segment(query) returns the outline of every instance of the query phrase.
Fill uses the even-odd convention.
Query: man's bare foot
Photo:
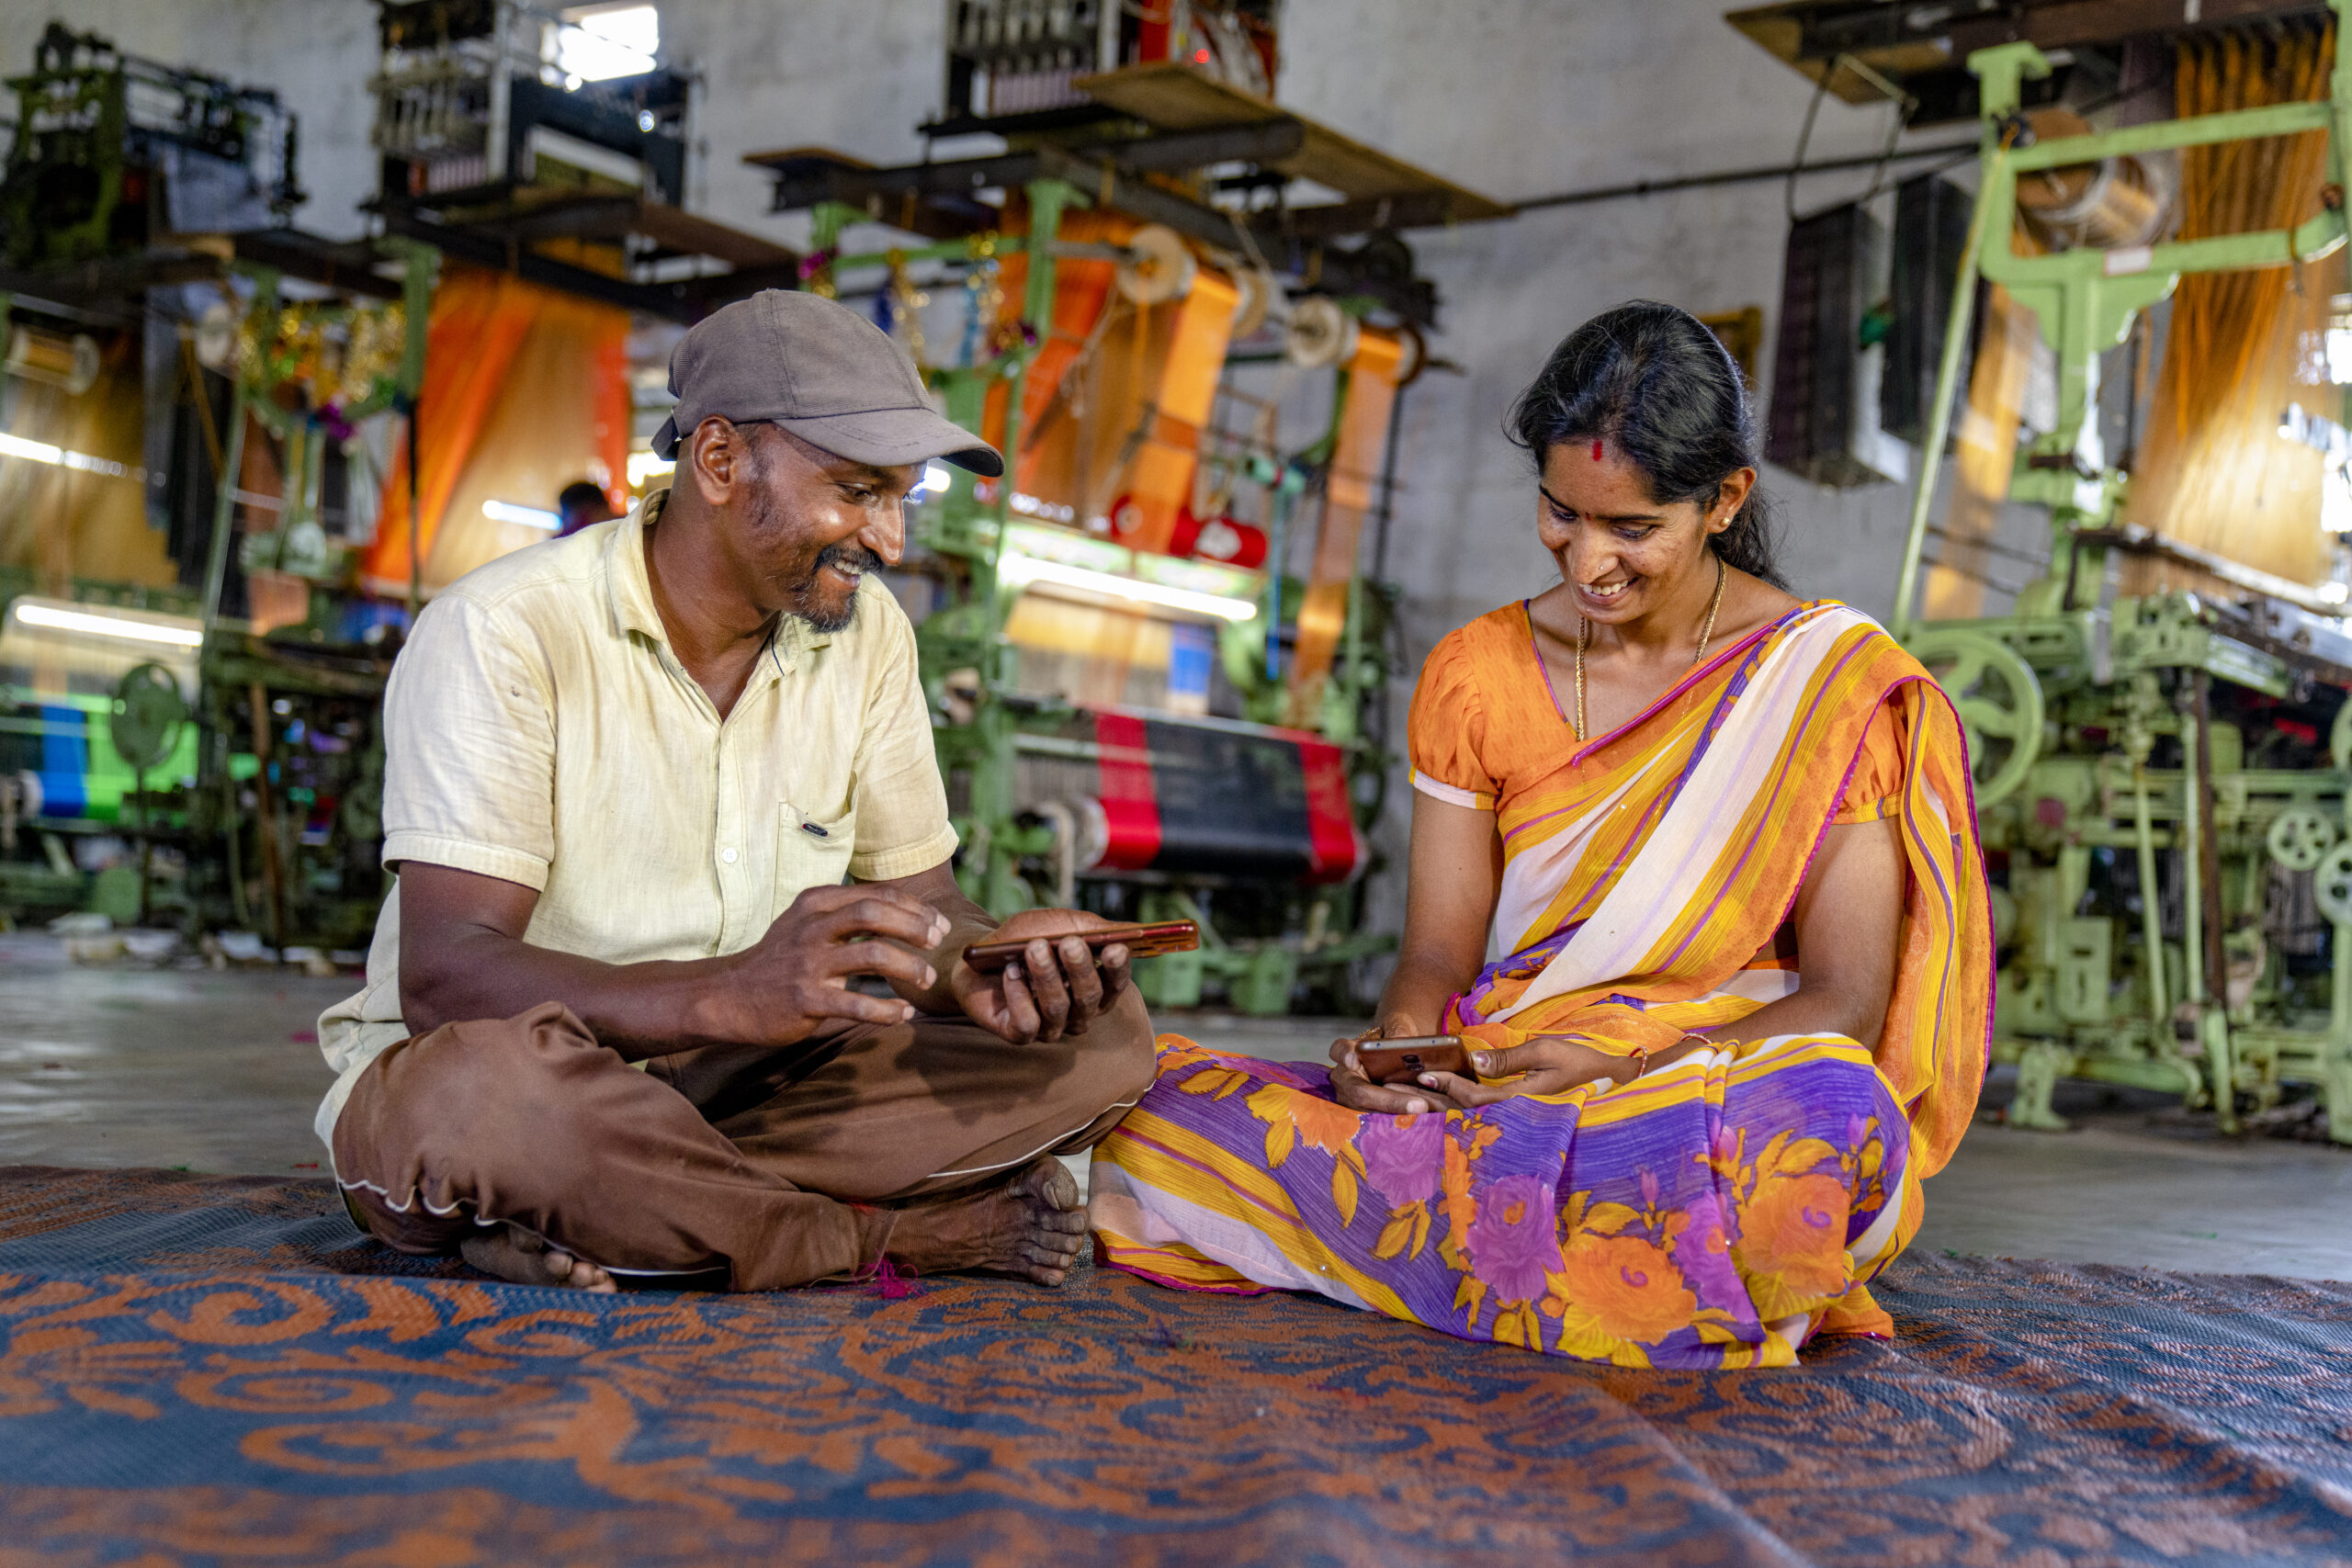
[[[1088,1227],[1087,1214],[1074,1179],[1057,1159],[1042,1156],[1006,1185],[972,1197],[910,1208],[901,1213],[887,1247],[890,1261],[919,1273],[977,1271],[1007,1274],[1053,1287],[1062,1283],[1084,1247]]]
[[[462,1241],[460,1254],[471,1267],[511,1282],[571,1288],[596,1293],[616,1292],[616,1284],[607,1271],[548,1244],[543,1238],[511,1225],[500,1224]]]

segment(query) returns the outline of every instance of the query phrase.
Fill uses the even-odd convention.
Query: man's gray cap
[[[1001,453],[936,412],[911,361],[888,335],[853,309],[813,293],[770,289],[729,304],[692,327],[672,354],[668,389],[680,400],[651,442],[656,456],[674,459],[681,437],[714,414],[736,423],[772,422],[834,456],[886,468],[941,458],[986,477],[999,477],[1005,469]]]

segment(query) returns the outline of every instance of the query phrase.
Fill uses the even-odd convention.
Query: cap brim
[[[941,459],[989,479],[1004,473],[1004,461],[998,450],[942,415],[926,409],[895,409],[808,418],[780,419],[775,422],[796,435],[839,457],[883,468]]]

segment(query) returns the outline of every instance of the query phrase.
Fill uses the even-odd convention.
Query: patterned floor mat
[[[662,1563],[733,1560],[910,1563],[1529,1564],[1559,1561],[1858,1564],[2352,1563],[2352,1286],[1940,1258],[1900,1261],[1877,1292],[1900,1325],[1897,1342],[1824,1341],[1795,1371],[1694,1374],[1590,1368],[1436,1334],[1307,1299],[1194,1297],[1088,1269],[1059,1292],[986,1280],[939,1280],[900,1301],[850,1288],[753,1297],[649,1293],[597,1298],[488,1282],[455,1263],[404,1259],[356,1236],[326,1181],[0,1168],[0,1563]]]

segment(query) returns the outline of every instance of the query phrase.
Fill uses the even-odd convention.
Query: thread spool
[[[1139,305],[1158,305],[1189,296],[1198,275],[1198,262],[1181,236],[1163,225],[1148,224],[1137,230],[1125,243],[1132,258],[1120,264],[1115,278],[1121,294]]]
[[[2132,154],[2019,174],[2016,186],[2018,209],[2035,236],[2053,247],[2115,248],[2151,244],[2163,237],[2173,218],[2173,185],[2168,165]],[[2090,125],[2069,109],[2047,107],[2030,112],[2027,118],[2037,141],[2089,134]]]
[[[5,367],[7,373],[38,383],[60,387],[71,396],[79,397],[94,387],[102,367],[102,355],[95,339],[85,333],[66,336],[19,325],[12,332]]]
[[[1290,364],[1303,369],[1321,369],[1342,364],[1354,355],[1361,332],[1356,321],[1329,296],[1312,296],[1295,303],[1285,333],[1284,355]]]

